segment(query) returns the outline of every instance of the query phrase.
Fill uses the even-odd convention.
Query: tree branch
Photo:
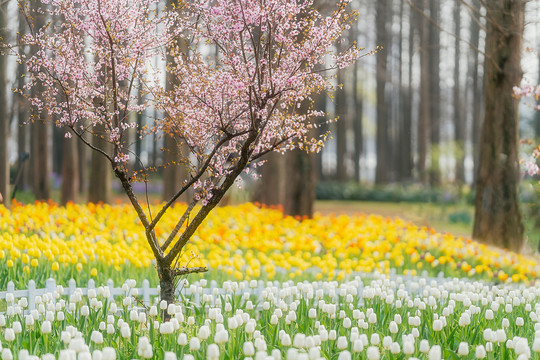
[[[173,276],[180,276],[194,273],[198,273],[207,272],[209,268],[205,267],[195,267],[191,268],[185,267],[182,267],[178,268],[172,269],[172,272]]]

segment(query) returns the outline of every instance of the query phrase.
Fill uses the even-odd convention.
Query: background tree
[[[513,87],[520,83],[522,75],[520,62],[524,21],[524,10],[525,2],[521,0],[494,0],[485,3],[487,12],[488,26],[486,34],[486,60],[485,69],[486,73],[484,109],[485,113],[480,144],[480,155],[476,186],[475,215],[473,237],[502,247],[519,251],[523,243],[523,228],[518,196],[519,169],[518,148],[518,103],[512,93]]]
[[[155,256],[161,288],[161,298],[167,301],[174,300],[174,280],[175,276],[207,270],[203,268],[188,268],[179,263],[182,251],[197,228],[244,171],[252,171],[262,156],[273,151],[283,152],[297,148],[306,152],[319,151],[324,139],[310,136],[311,123],[321,112],[301,108],[312,101],[311,94],[332,89],[331,82],[316,66],[323,64],[325,55],[333,56],[333,67],[345,67],[358,56],[355,46],[343,53],[335,54],[329,50],[352,19],[346,10],[348,1],[341,1],[330,17],[325,18],[308,4],[279,0],[240,2],[202,0],[190,2],[179,12],[165,12],[155,17],[148,17],[156,2],[152,0],[137,1],[138,6],[133,6],[134,0],[88,0],[83,7],[71,0],[57,0],[49,11],[51,15],[63,16],[62,26],[47,26],[24,37],[25,43],[40,49],[33,57],[20,56],[30,71],[28,89],[42,88],[44,92],[29,99],[37,111],[57,115],[56,124],[69,130],[68,135],[76,136],[105,160],[114,171],[145,229],[148,243]],[[173,133],[189,146],[192,155],[178,162],[188,164],[189,176],[156,214],[146,211],[134,191],[133,184],[138,178],[146,181],[146,171],[139,177],[127,168],[130,150],[124,139],[127,130],[138,126],[129,113],[143,111],[150,102],[164,114],[150,130],[139,129],[145,135],[162,131]],[[169,69],[175,77],[173,89],[163,89],[158,82],[147,82],[148,59],[160,52],[183,32],[192,40],[189,55],[169,46],[174,60]],[[190,189],[194,191],[193,198],[174,228],[159,237],[155,230],[173,203]],[[198,50],[203,43],[218,46],[223,56],[218,61],[206,61]],[[138,105],[133,87],[136,81],[144,83],[146,102]],[[86,140],[84,133],[92,134],[95,141]],[[117,17],[118,9],[122,9],[123,17]],[[84,41],[92,33],[92,43]]]
[[[9,203],[9,158],[8,154],[9,124],[9,111],[7,95],[7,62],[8,54],[3,47],[0,51],[0,133],[3,135],[0,135],[0,192],[5,199],[5,203]],[[7,11],[8,1],[0,1],[0,41],[4,42],[7,41],[8,36]]]

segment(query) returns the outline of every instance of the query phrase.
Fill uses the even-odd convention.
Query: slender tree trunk
[[[440,185],[441,180],[440,167],[440,32],[432,22],[429,22],[428,48],[429,56],[429,82],[430,102],[429,106],[430,120],[430,155],[431,161],[429,174],[430,185],[435,186]],[[439,23],[440,1],[429,1],[430,17],[434,23]]]
[[[460,63],[461,53],[460,49],[461,25],[461,0],[455,0],[454,17],[455,28],[454,30],[456,37],[454,45],[455,49],[454,64],[454,79],[453,98],[454,138],[455,142],[454,147],[454,155],[456,160],[455,175],[456,184],[460,187],[465,183],[465,170],[464,166],[465,152],[465,115],[463,110],[464,108],[461,98],[460,73],[461,72]]]
[[[88,170],[87,172],[88,162],[88,150],[87,145],[81,141],[77,141],[77,148],[78,156],[77,154],[78,164],[78,179],[79,183],[77,187],[80,194],[86,193],[87,187],[87,176]],[[85,134],[81,135],[85,137]]]
[[[49,158],[50,152],[48,144],[49,138],[51,131],[51,126],[47,122],[44,114],[34,114],[34,122],[31,126],[31,152],[30,156],[32,167],[32,184],[33,190],[36,200],[46,200],[50,199],[50,160]]]
[[[474,59],[471,70],[472,86],[472,132],[473,154],[473,161],[474,165],[473,174],[474,175],[473,184],[476,184],[476,176],[478,172],[479,155],[480,147],[480,137],[482,121],[483,84],[483,80],[479,73],[479,67],[485,65],[479,61],[480,56],[476,49],[471,49],[469,57]],[[473,46],[477,48],[479,47],[480,32],[480,27],[477,22],[481,21],[480,15],[472,14],[470,41]],[[476,12],[480,12],[481,8],[480,0],[473,0],[472,5]]]
[[[430,130],[430,105],[431,99],[430,95],[429,66],[429,54],[428,41],[429,31],[428,20],[423,16],[419,16],[420,36],[420,103],[418,125],[418,141],[418,159],[417,170],[420,178],[423,183],[427,183],[428,179],[426,169],[426,164]],[[424,0],[418,0],[418,7],[422,12],[424,9]]]
[[[21,175],[18,184],[20,188],[25,189],[29,183],[27,157],[29,152],[28,145],[28,136],[27,136],[29,128],[27,125],[28,120],[28,109],[29,105],[25,97],[21,94],[18,93],[13,95],[17,100],[17,109],[18,123],[17,136],[18,162],[19,162],[18,166],[21,167]],[[17,66],[17,85],[18,89],[23,89],[25,82],[25,78],[26,68],[23,62]],[[26,22],[25,15],[20,11],[18,22],[19,20],[18,30],[19,36],[23,36],[26,32]]]
[[[52,154],[51,158],[52,162],[52,172],[58,175],[62,173],[63,166],[62,164],[63,160],[65,137],[65,130],[58,127],[53,124],[52,127]]]
[[[477,179],[475,209],[474,238],[516,251],[522,249],[524,228],[522,223],[518,195],[519,170],[518,145],[518,101],[512,97],[512,87],[521,82],[522,72],[520,63],[524,20],[524,2],[520,0],[492,0],[487,2],[488,26],[486,38],[486,53],[485,114],[481,137],[480,158]]]
[[[163,188],[162,199],[167,202],[178,190],[183,181],[189,177],[186,170],[187,164],[179,164],[177,159],[184,158],[189,158],[186,154],[190,150],[181,142],[184,140],[168,135],[164,136],[163,167]],[[175,81],[167,72],[167,82],[166,84],[167,90],[172,89],[175,85]],[[188,49],[184,41],[185,40],[179,40],[176,45],[182,52],[187,53]],[[167,0],[167,8],[172,8],[177,5],[178,0]],[[167,57],[167,62],[171,64],[173,60],[169,53]],[[182,201],[187,201],[187,194],[179,199]],[[186,153],[182,156],[180,154],[182,153]]]
[[[323,151],[318,152],[320,153],[315,154],[316,160],[316,176],[318,181],[324,181],[325,179],[323,159]],[[327,110],[326,101],[327,94],[324,92],[315,96],[315,109],[322,112],[326,113]],[[328,129],[328,125],[326,121],[327,116],[326,115],[317,120],[319,124],[318,131],[318,135],[323,135],[327,133]]]
[[[378,51],[377,56],[376,74],[377,80],[376,90],[377,98],[377,115],[376,156],[377,158],[375,184],[383,184],[389,182],[389,164],[388,164],[390,141],[389,143],[388,124],[389,126],[386,97],[387,69],[387,61],[388,55],[391,49],[388,39],[389,38],[386,27],[388,22],[388,15],[391,11],[391,0],[381,0],[377,2],[376,23],[376,42],[380,45],[388,44],[388,47]]]
[[[110,162],[106,157],[96,151],[92,151],[91,155],[90,174],[88,190],[88,201],[95,203],[101,202],[106,203],[110,203],[111,199],[111,183],[112,181],[110,173]],[[111,144],[100,137],[104,129],[100,126],[96,126],[94,130],[94,135],[92,141],[93,145],[110,153]]]
[[[346,163],[347,133],[347,106],[345,86],[346,69],[341,69],[337,71],[337,82],[342,86],[336,90],[335,98],[336,114],[338,118],[336,125],[336,142],[337,146],[336,157],[336,179],[341,182],[345,182],[347,179]]]
[[[363,110],[362,87],[358,79],[359,65],[355,62],[353,69],[353,90],[352,94],[353,100],[353,122],[354,144],[354,180],[359,183],[361,179],[361,172],[360,163],[363,152],[363,126],[362,122],[363,118]]]
[[[414,10],[409,7],[409,24],[408,47],[408,66],[407,70],[408,78],[408,87],[400,86],[402,97],[401,97],[403,105],[403,121],[401,135],[401,159],[400,164],[401,174],[400,176],[401,180],[411,180],[413,168],[414,166],[412,154],[412,118],[413,86],[412,78],[413,70],[413,63],[415,34],[416,28],[415,20],[417,16]],[[400,71],[402,65],[400,63]],[[403,25],[403,18],[401,23]]]
[[[0,193],[4,199],[4,204],[9,204],[9,200],[10,196],[9,191],[9,181],[10,183],[9,168],[8,141],[9,137],[9,115],[7,93],[7,54],[0,53],[0,135],[0,162]],[[7,39],[8,35],[7,8],[8,2],[3,2],[0,6],[0,39]]]
[[[539,106],[535,114],[535,134],[536,138],[540,138],[540,97],[537,101],[537,106]],[[540,84],[540,52],[539,50],[538,57],[538,77],[537,84]]]
[[[64,151],[62,165],[62,176],[61,199],[61,204],[64,205],[69,202],[74,202],[77,200],[79,182],[78,178],[79,174],[78,143],[77,139],[72,138],[70,139],[65,139],[63,147]]]

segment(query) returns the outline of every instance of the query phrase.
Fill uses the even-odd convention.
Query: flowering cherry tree
[[[49,5],[47,12],[62,21],[32,31],[22,41],[38,50],[31,56],[19,55],[19,59],[27,64],[30,75],[27,89],[41,84],[45,90],[39,97],[29,99],[34,107],[49,113],[58,125],[67,129],[66,136],[76,136],[87,145],[107,158],[145,229],[146,237],[155,257],[161,288],[161,298],[170,302],[174,300],[174,277],[207,270],[203,267],[191,268],[178,265],[179,256],[196,229],[243,172],[258,166],[260,157],[269,152],[298,148],[308,152],[319,151],[326,138],[312,137],[313,119],[322,114],[311,108],[311,95],[333,88],[327,70],[345,67],[358,58],[359,50],[355,45],[343,53],[336,53],[333,47],[354,17],[347,9],[349,0],[339,0],[332,15],[322,16],[313,6],[313,0],[193,0],[178,9],[157,12],[158,0],[40,0]],[[145,210],[132,187],[137,177],[126,169],[131,154],[126,139],[128,129],[138,127],[128,114],[142,111],[150,106],[165,114],[150,127],[136,130],[140,137],[155,133],[173,135],[187,145],[189,152],[180,153],[178,162],[186,167],[188,175],[174,196],[154,215]],[[184,214],[166,236],[157,237],[155,229],[173,203],[191,188],[194,195]],[[173,58],[167,70],[174,86],[166,89],[160,85],[159,72],[150,65],[156,56]],[[210,45],[217,47],[220,55],[210,61],[199,51]],[[97,147],[86,137],[85,132],[111,143],[108,147]],[[188,43],[190,52],[181,52],[175,44],[179,38]],[[144,94],[142,103],[135,90]]]

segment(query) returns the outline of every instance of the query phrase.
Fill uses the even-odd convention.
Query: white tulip
[[[4,334],[5,340],[9,342],[11,342],[15,340],[15,333],[12,328],[6,328]]]
[[[369,346],[367,349],[366,355],[368,360],[379,360],[380,358],[380,352],[378,347],[374,346]]]
[[[393,342],[390,347],[390,352],[393,354],[399,354],[401,352],[401,348],[399,344],[397,342]]]
[[[94,342],[96,344],[102,344],[103,342],[103,336],[101,332],[97,331],[93,331],[91,334],[91,336],[90,341]]]
[[[243,345],[243,352],[245,356],[251,356],[255,355],[255,349],[253,343],[250,341],[246,341]]]
[[[364,348],[363,342],[359,339],[358,339],[353,342],[353,346],[352,351],[356,353],[357,352],[362,352]]]
[[[290,335],[285,333],[280,340],[282,345],[287,347],[292,345],[292,341],[291,340]]]
[[[345,350],[348,346],[347,338],[344,336],[340,336],[337,340],[337,348],[340,350]]]
[[[430,348],[428,340],[423,339],[423,340],[420,341],[419,347],[419,351],[424,354],[427,354],[429,352]]]
[[[370,344],[375,346],[379,345],[380,341],[380,339],[379,334],[375,333],[371,335]]]
[[[495,340],[500,343],[507,341],[506,340],[506,334],[504,330],[505,329],[498,329],[496,332],[497,339]]]
[[[391,336],[384,336],[382,342],[383,348],[387,350],[389,349],[393,342],[393,340]]]
[[[77,360],[92,360],[92,354],[88,351],[83,351],[78,354]]]
[[[172,352],[165,352],[164,356],[164,360],[177,360],[177,358],[176,353]]]
[[[391,321],[389,325],[389,329],[390,333],[395,334],[399,331],[397,323],[395,321]]]
[[[1,356],[2,360],[13,360],[13,356],[11,350],[8,348],[3,348],[2,351]]]
[[[469,354],[469,347],[467,342],[460,342],[460,345],[459,343],[457,354],[461,356],[465,356]]]
[[[131,330],[128,324],[127,323],[123,323],[120,329],[121,336],[124,338],[129,338],[131,335]]]
[[[197,337],[192,337],[189,342],[189,346],[191,351],[198,351],[200,348],[200,339]]]
[[[219,348],[217,344],[210,344],[207,349],[207,359],[210,360],[218,360],[219,358],[220,353]]]
[[[180,333],[178,336],[177,341],[178,345],[184,346],[188,344],[187,335],[184,333]]]
[[[350,352],[345,350],[339,353],[338,360],[351,360],[351,354]],[[313,348],[312,350],[315,350],[320,351],[317,348]],[[318,357],[314,357],[312,358],[316,358]]]
[[[477,359],[483,359],[487,356],[486,351],[483,345],[479,344],[481,345],[477,345],[475,351],[475,355]]]
[[[217,344],[222,344],[226,343],[229,339],[229,333],[226,331],[228,330],[222,329],[224,330],[217,331],[214,337],[214,342]]]
[[[18,321],[14,321],[12,325],[13,330],[15,334],[20,334],[22,331],[22,324]]]
[[[412,355],[415,351],[415,346],[413,341],[408,340],[403,342],[403,350],[404,354],[408,355]]]
[[[103,354],[102,360],[116,360],[116,351],[114,348],[110,347],[104,347],[102,350],[102,356]]]
[[[428,360],[441,360],[441,347],[438,345],[433,345],[428,353]]]

